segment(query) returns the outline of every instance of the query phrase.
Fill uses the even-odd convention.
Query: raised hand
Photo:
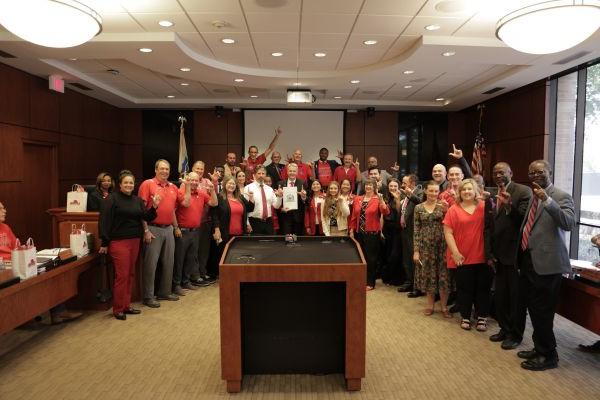
[[[359,169],[360,165],[358,158],[358,156],[353,163],[354,167],[357,169]]]
[[[280,185],[276,191],[275,189],[275,193],[277,197],[282,197],[283,195],[283,190],[281,186]]]
[[[411,197],[413,194],[413,189],[407,187],[405,188],[401,188],[399,189],[400,191],[401,192],[408,197]]]
[[[536,197],[542,201],[546,201],[548,198],[548,196],[544,189],[538,184],[534,182],[533,184],[532,182],[533,189],[533,193]]]
[[[215,186],[212,182],[207,182],[205,186],[206,191],[210,194],[214,190]]]
[[[275,129],[276,136],[277,136],[281,135],[283,131],[282,130],[279,126]]]
[[[463,157],[463,153],[461,149],[458,149],[453,143],[453,152],[451,153],[449,153],[449,155],[457,159],[459,159]]]
[[[214,183],[214,182],[218,182],[218,180],[220,176],[220,172],[215,168],[212,174],[210,173],[208,173],[208,176],[210,180]]]
[[[157,209],[162,199],[160,195],[158,194],[154,194],[156,195],[151,196],[153,203],[153,207]]]
[[[305,189],[304,191],[304,187],[299,193],[301,198],[303,199],[301,200],[306,200],[307,195]]]
[[[447,212],[447,211],[449,207],[449,203],[445,200],[440,200],[437,204],[443,208],[444,213]]]
[[[395,162],[393,166],[390,167],[391,170],[395,172],[399,172],[400,168],[397,162]]]
[[[344,153],[340,150],[338,148],[337,153],[337,157],[341,159],[343,159]]]
[[[254,198],[253,195],[254,197],[253,191],[248,191],[248,201],[253,202],[254,202]]]
[[[242,159],[240,163],[240,166],[243,166],[245,168],[247,165],[246,160],[243,156]]]

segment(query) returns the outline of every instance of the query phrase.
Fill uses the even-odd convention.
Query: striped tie
[[[521,244],[521,248],[523,251],[527,250],[529,238],[534,221],[536,213],[539,203],[539,199],[536,197],[534,197],[527,219],[527,221],[523,233]]]

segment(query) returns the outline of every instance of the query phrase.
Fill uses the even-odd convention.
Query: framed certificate
[[[283,187],[283,203],[282,208],[290,210],[298,210],[298,194],[297,187]]]

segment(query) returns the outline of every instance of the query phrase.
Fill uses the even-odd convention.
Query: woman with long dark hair
[[[304,222],[306,234],[310,236],[322,236],[323,234],[322,210],[324,201],[324,197],[321,191],[322,187],[319,181],[317,180],[312,182],[309,196],[307,200],[307,206],[305,211]]]
[[[383,283],[394,285],[398,285],[403,281],[402,260],[402,244],[400,232],[400,213],[401,201],[400,182],[395,178],[391,178],[388,182],[385,199],[390,208],[390,214],[383,217],[383,224],[382,233],[384,240],[383,263],[384,267],[381,275]]]
[[[114,183],[112,178],[109,174],[105,172],[101,172],[97,177],[96,181],[96,185],[93,191],[89,193],[87,203],[87,211],[100,211],[102,202],[110,195],[114,188]]]

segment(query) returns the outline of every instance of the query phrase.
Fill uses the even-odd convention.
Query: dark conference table
[[[366,265],[359,245],[353,239],[329,237],[299,237],[295,244],[286,244],[284,236],[244,236],[232,239],[227,245],[220,264],[220,300],[222,377],[227,383],[227,392],[240,392],[243,374],[276,374],[295,373],[319,374],[340,373],[345,375],[347,390],[360,390],[361,380],[365,375],[366,315]]]

